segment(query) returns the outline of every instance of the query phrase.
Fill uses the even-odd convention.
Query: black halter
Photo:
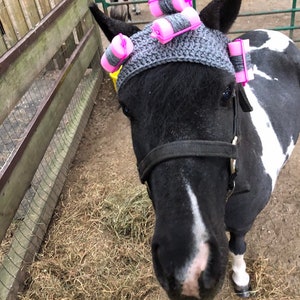
[[[147,154],[145,158],[139,163],[138,167],[140,178],[143,184],[147,180],[153,168],[157,165],[165,161],[176,158],[195,157],[221,157],[235,159],[237,158],[237,152],[236,145],[230,143],[218,141],[196,140],[181,140],[161,145],[155,148]]]
[[[232,195],[235,186],[234,181],[237,174],[236,166],[237,152],[237,146],[236,146],[238,134],[238,103],[241,102],[241,107],[243,111],[251,111],[252,109],[249,103],[241,85],[238,85],[235,91],[235,94],[233,98],[234,102],[233,137],[232,143],[221,141],[195,140],[181,140],[172,142],[158,146],[149,152],[138,165],[138,169],[141,182],[143,183],[147,182],[148,178],[154,167],[161,163],[172,159],[190,157],[221,157],[230,159],[230,176],[228,188]]]

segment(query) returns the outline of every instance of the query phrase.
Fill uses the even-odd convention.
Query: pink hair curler
[[[192,5],[192,1],[190,0],[148,0],[148,3],[150,11],[153,16],[158,17],[164,14],[172,14],[174,13],[183,11],[186,7],[191,7]]]
[[[180,13],[174,14],[154,21],[152,25],[152,30],[151,37],[158,39],[159,43],[165,44],[170,41],[175,37],[184,33],[188,31],[197,29],[201,25],[201,21],[199,16],[196,10],[191,7],[187,7]]]
[[[129,37],[126,36],[120,33],[112,39],[111,43],[102,56],[101,60],[101,64],[104,69],[108,72],[112,73],[118,70],[121,65],[132,52],[133,50],[133,44]]]
[[[235,76],[236,78],[236,82],[238,83],[242,83],[243,87],[248,81],[254,79],[254,75],[253,70],[251,64],[251,60],[249,55],[247,55],[250,49],[249,41],[248,39],[244,40],[240,39],[238,39],[233,42],[229,43],[228,46],[231,62],[232,62],[236,72]]]

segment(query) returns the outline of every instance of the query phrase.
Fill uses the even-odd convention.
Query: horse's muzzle
[[[170,253],[166,256],[161,252],[165,251],[158,245],[153,245],[152,249],[154,266],[157,277],[160,283],[167,293],[171,300],[212,300],[222,285],[224,277],[223,272],[225,272],[224,268],[220,267],[225,263],[220,261],[220,255],[216,253],[216,249],[208,243],[202,243],[199,248],[199,251],[191,261],[188,266],[180,267],[176,267],[176,253],[173,257]],[[168,256],[168,261],[164,260]]]

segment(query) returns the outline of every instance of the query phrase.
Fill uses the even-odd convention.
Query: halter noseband
[[[142,183],[146,182],[152,170],[159,164],[168,160],[179,158],[196,157],[220,157],[234,159],[234,161],[237,157],[237,148],[235,144],[219,141],[197,140],[183,140],[179,141],[176,141],[158,146],[148,153],[142,161],[138,165],[139,175]]]

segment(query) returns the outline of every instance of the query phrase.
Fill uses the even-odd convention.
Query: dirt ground
[[[110,209],[107,205],[109,199],[118,197],[123,201],[145,194],[145,189],[139,182],[134,155],[132,149],[129,123],[120,110],[110,80],[106,77],[83,138],[73,163],[47,238],[41,251],[31,269],[27,292],[20,298],[25,300],[40,299],[62,299],[66,300],[77,299],[124,299],[167,300],[165,294],[156,282],[152,269],[149,241],[145,241],[146,247],[139,248],[141,243],[138,239],[127,240],[113,234],[104,221]],[[251,231],[247,236],[248,249],[246,257],[255,287],[258,291],[256,299],[285,300],[300,299],[300,147],[299,142],[291,158],[282,171],[270,203],[258,217]],[[235,299],[228,277],[223,289],[217,299],[222,300]],[[260,2],[261,9],[267,9],[269,5],[278,8],[278,3],[284,7],[291,7],[291,1],[270,1]],[[258,1],[246,0],[243,5],[245,10],[250,11]],[[129,271],[123,275],[123,268],[127,267]],[[120,214],[117,206],[113,214]]]

